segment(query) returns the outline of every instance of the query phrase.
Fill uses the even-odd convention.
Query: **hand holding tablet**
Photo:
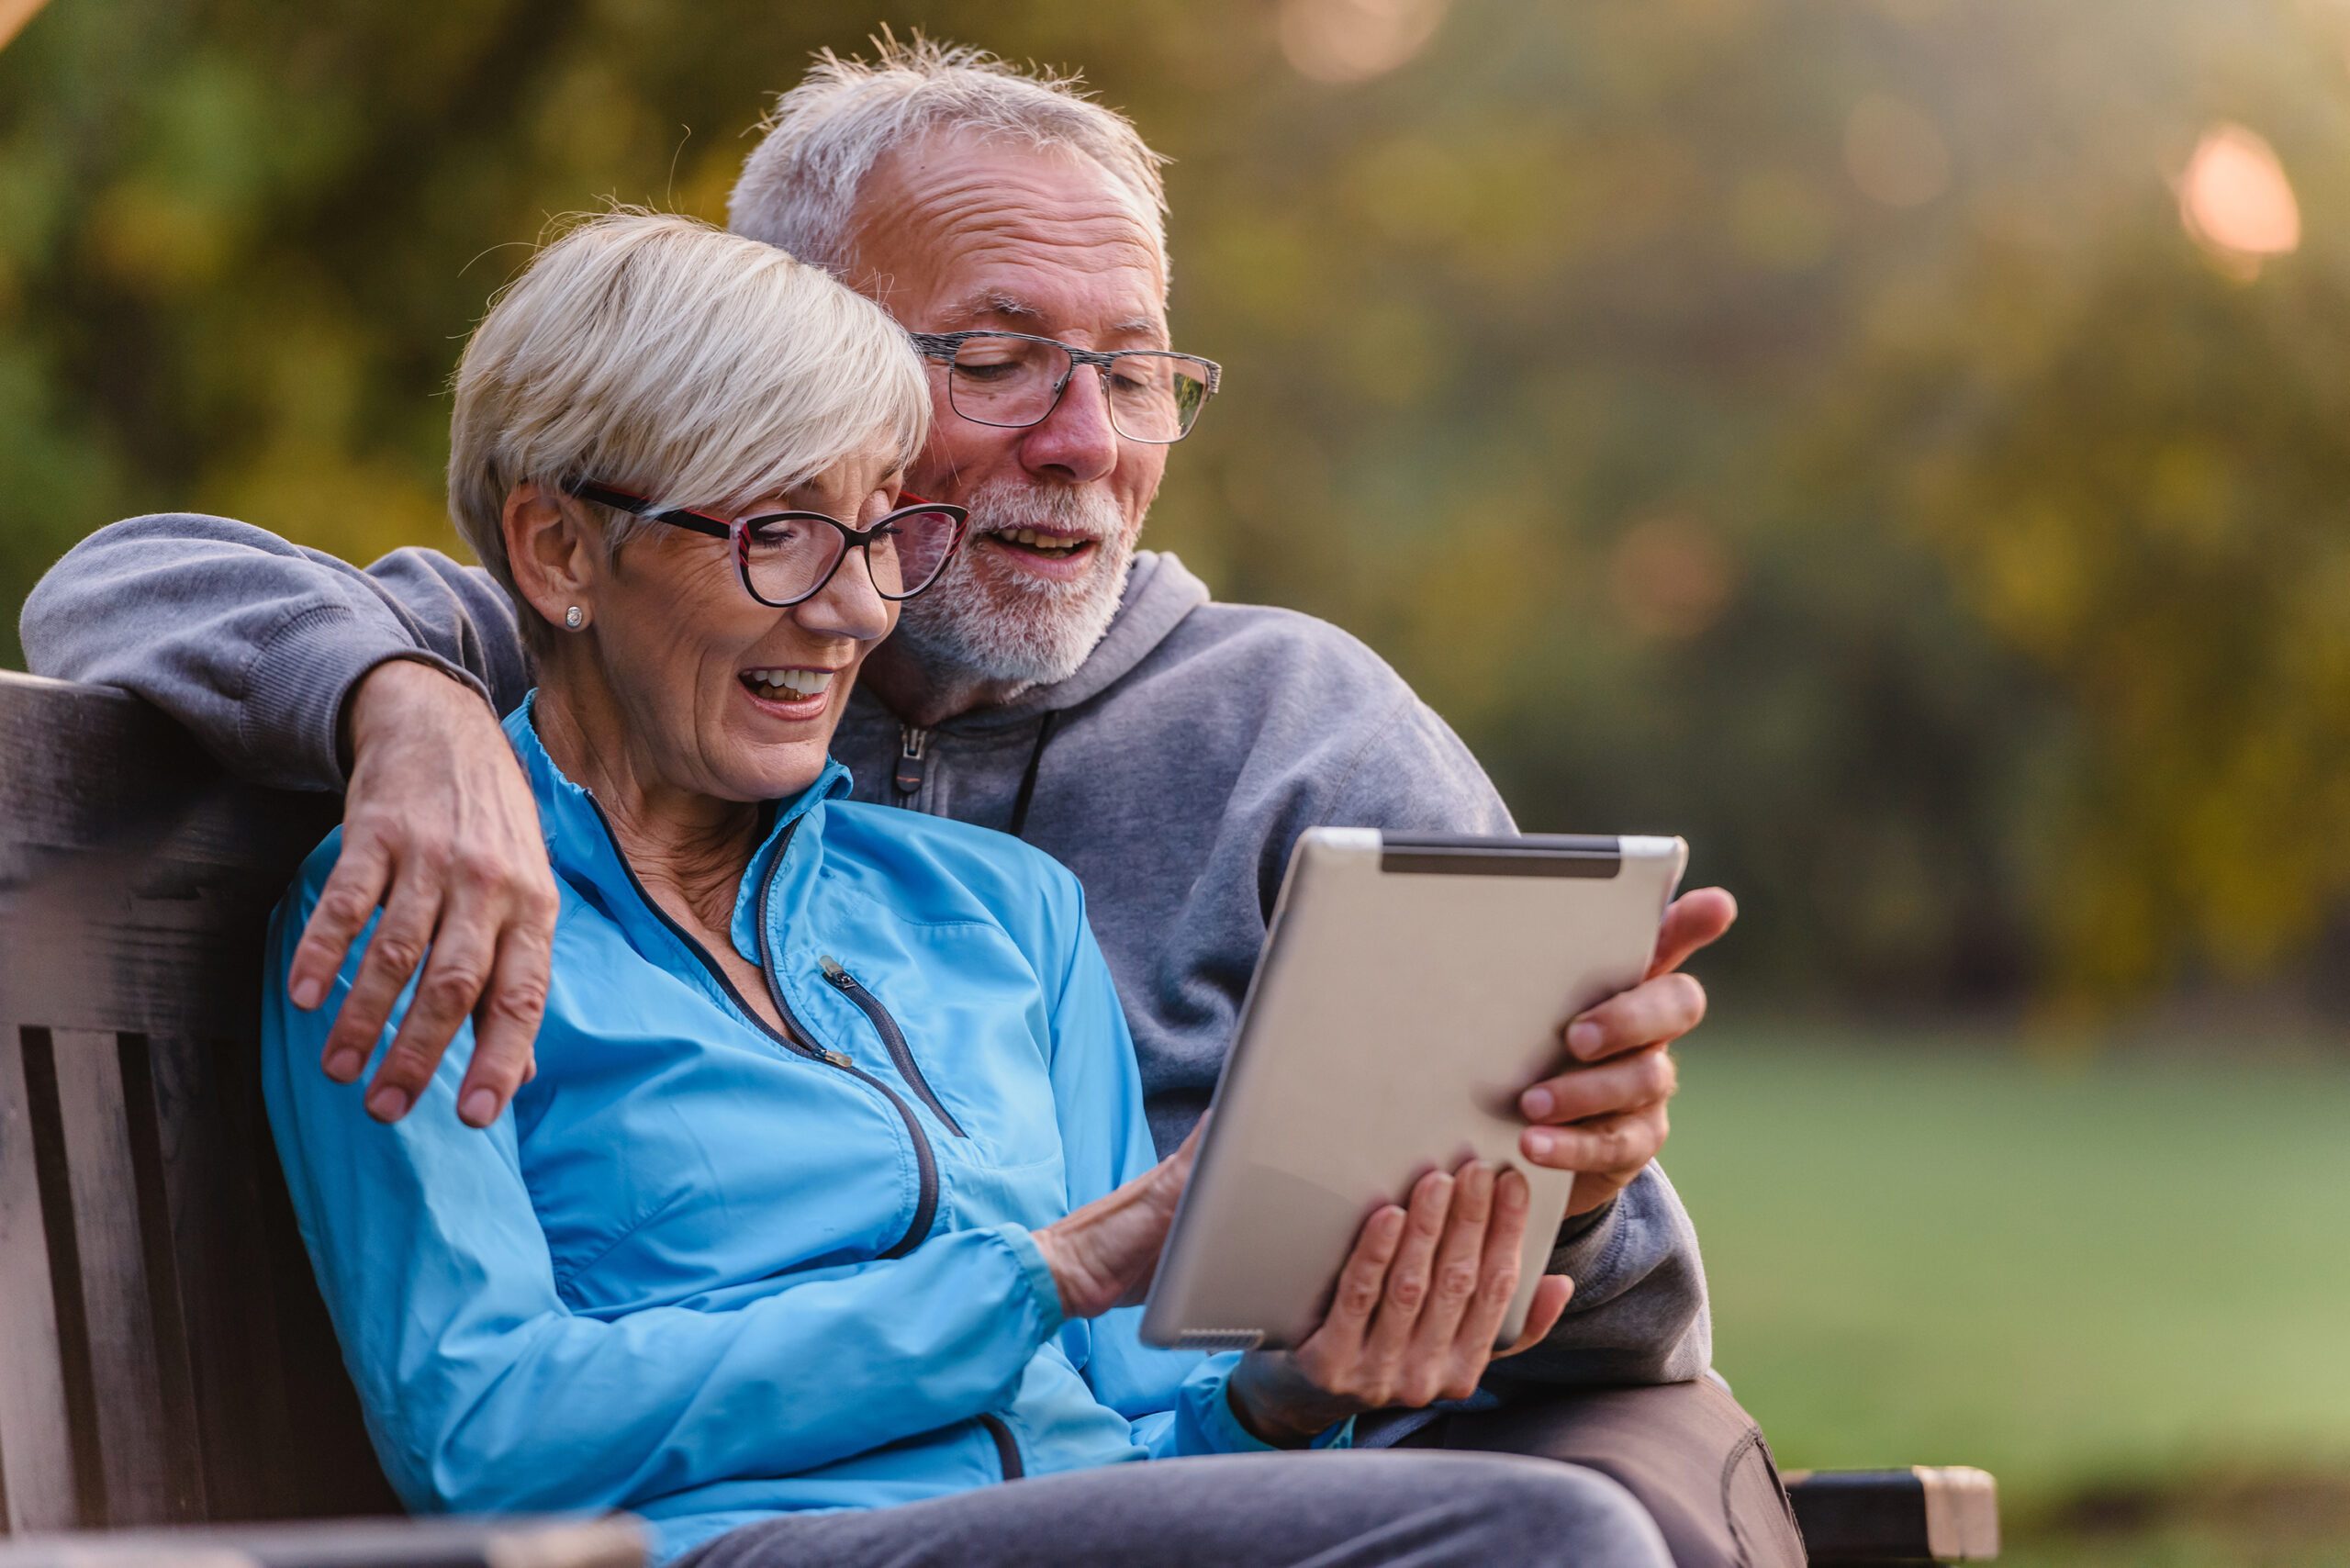
[[[1528,1204],[1527,1182],[1520,1173],[1472,1160],[1455,1172],[1430,1171],[1416,1183],[1405,1205],[1384,1205],[1367,1221],[1339,1276],[1326,1319],[1292,1351],[1256,1350],[1244,1358],[1229,1387],[1236,1413],[1262,1440],[1298,1445],[1348,1416],[1391,1406],[1411,1408],[1473,1394],[1490,1361],[1528,1349],[1548,1334],[1567,1304],[1572,1282],[1556,1275],[1540,1282],[1520,1334],[1506,1349],[1495,1350],[1499,1327],[1516,1296]]]
[[[1318,1337],[1338,1278],[1377,1235],[1371,1217],[1406,1197],[1422,1179],[1478,1159],[1526,1187],[1513,1293],[1484,1345],[1515,1344],[1533,1322],[1542,1274],[1575,1179],[1524,1157],[1525,1114],[1519,1096],[1561,1066],[1560,1031],[1569,1021],[1640,984],[1659,953],[1658,924],[1686,856],[1679,839],[1384,835],[1367,829],[1311,829],[1300,838],[1217,1094],[1209,1132],[1169,1236],[1143,1325],[1147,1341],[1200,1347],[1305,1347]],[[1553,1092],[1585,1090],[1567,1074]]]

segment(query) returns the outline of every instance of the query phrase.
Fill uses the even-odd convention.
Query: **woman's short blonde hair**
[[[924,440],[932,408],[924,371],[907,334],[877,305],[780,250],[683,217],[619,210],[583,221],[543,248],[497,300],[468,342],[456,375],[448,488],[453,519],[480,560],[514,599],[524,633],[534,641],[547,628],[517,592],[501,526],[505,501],[516,485],[588,479],[644,494],[658,506],[724,510],[793,488],[848,456],[884,448],[910,462]],[[596,507],[613,549],[643,523],[628,515]]]

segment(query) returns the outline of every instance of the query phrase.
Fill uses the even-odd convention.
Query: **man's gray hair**
[[[822,50],[802,83],[780,95],[763,124],[765,137],[748,159],[730,197],[730,226],[736,233],[768,243],[846,278],[854,236],[853,212],[861,183],[886,153],[931,134],[954,133],[1015,140],[1035,148],[1067,148],[1089,157],[1125,187],[1158,241],[1164,273],[1166,203],[1159,168],[1166,160],[1148,148],[1127,118],[1091,98],[1078,75],[1035,68],[1024,72],[978,49],[940,44],[918,35],[902,43],[886,31],[873,40],[876,58],[869,62]]]

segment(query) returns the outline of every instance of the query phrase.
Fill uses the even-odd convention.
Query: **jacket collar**
[[[643,934],[667,925],[624,860],[605,813],[589,790],[565,776],[545,750],[534,725],[535,688],[505,721],[505,728],[539,807],[543,839],[555,872],[623,927],[641,946]],[[797,795],[774,803],[769,821],[742,878],[730,924],[730,937],[746,961],[758,962],[757,891],[776,871],[778,848],[802,819],[819,818],[826,802],[849,796],[852,778],[841,763],[829,756],[819,777]]]

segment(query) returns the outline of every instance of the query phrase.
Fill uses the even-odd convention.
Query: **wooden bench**
[[[266,791],[229,781],[183,731],[140,703],[114,693],[0,671],[0,1568],[67,1562],[48,1532],[329,1519],[397,1512],[368,1441],[282,1186],[255,1072],[261,942],[267,914],[300,860],[339,817],[333,798]],[[205,1557],[285,1568],[531,1562],[532,1568],[624,1568],[643,1553],[632,1526],[590,1527],[375,1525],[72,1538],[76,1562]],[[1817,1563],[1981,1559],[1996,1552],[1996,1499],[1981,1472],[1824,1476],[1794,1489]]]

